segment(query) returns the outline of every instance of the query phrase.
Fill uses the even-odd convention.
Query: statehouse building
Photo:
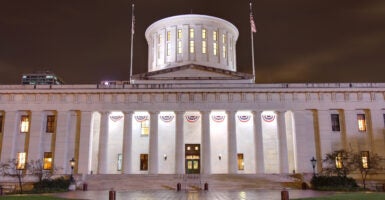
[[[46,170],[61,169],[56,173],[67,174],[71,172],[69,162],[73,157],[76,161],[74,173],[81,174],[263,174],[312,173],[311,158],[321,161],[325,154],[342,149],[360,151],[370,154],[375,153],[385,157],[384,121],[385,117],[385,83],[312,83],[256,84],[252,74],[237,72],[236,43],[239,35],[238,30],[232,23],[219,18],[205,15],[187,14],[160,19],[149,26],[145,33],[148,44],[148,73],[133,75],[130,81],[104,81],[99,84],[59,85],[0,85],[0,162],[16,158],[20,165],[27,161],[41,159]],[[322,170],[322,162],[317,162],[316,171]]]

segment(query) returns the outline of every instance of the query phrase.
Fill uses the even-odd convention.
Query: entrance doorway
[[[199,174],[200,172],[200,144],[185,144],[185,170],[186,174]]]

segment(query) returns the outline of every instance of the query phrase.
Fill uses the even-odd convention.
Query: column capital
[[[250,112],[254,115],[258,115],[257,114],[261,115],[263,111],[264,110],[253,110]]]
[[[149,111],[147,112],[151,115],[156,115],[160,113],[160,111]]]
[[[98,112],[102,115],[108,115],[112,112],[108,111],[100,111]]]
[[[183,111],[177,110],[178,111],[174,111],[175,115],[185,114],[186,112],[187,111]]]
[[[226,110],[226,112],[225,110],[226,114],[231,115],[229,114],[234,114],[235,115],[237,111],[238,110]]]

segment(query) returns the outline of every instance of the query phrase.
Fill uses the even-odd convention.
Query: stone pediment
[[[253,79],[252,75],[244,73],[237,72],[216,68],[197,65],[185,65],[183,66],[176,67],[140,74],[134,75],[133,78],[135,80],[248,80]]]

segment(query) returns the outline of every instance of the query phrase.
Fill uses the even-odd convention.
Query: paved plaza
[[[116,191],[116,200],[159,200],[157,199],[177,200],[181,199],[186,200],[232,200],[281,200],[281,190],[244,190],[232,191],[228,190],[226,191],[222,190],[212,191],[179,191],[179,192],[172,190],[147,190],[145,191]],[[109,199],[109,191],[72,191],[74,192],[61,193],[54,196],[66,198],[79,199],[105,200]],[[308,190],[288,190],[290,199],[309,197],[320,196],[326,196],[332,194],[331,192],[323,192]]]

